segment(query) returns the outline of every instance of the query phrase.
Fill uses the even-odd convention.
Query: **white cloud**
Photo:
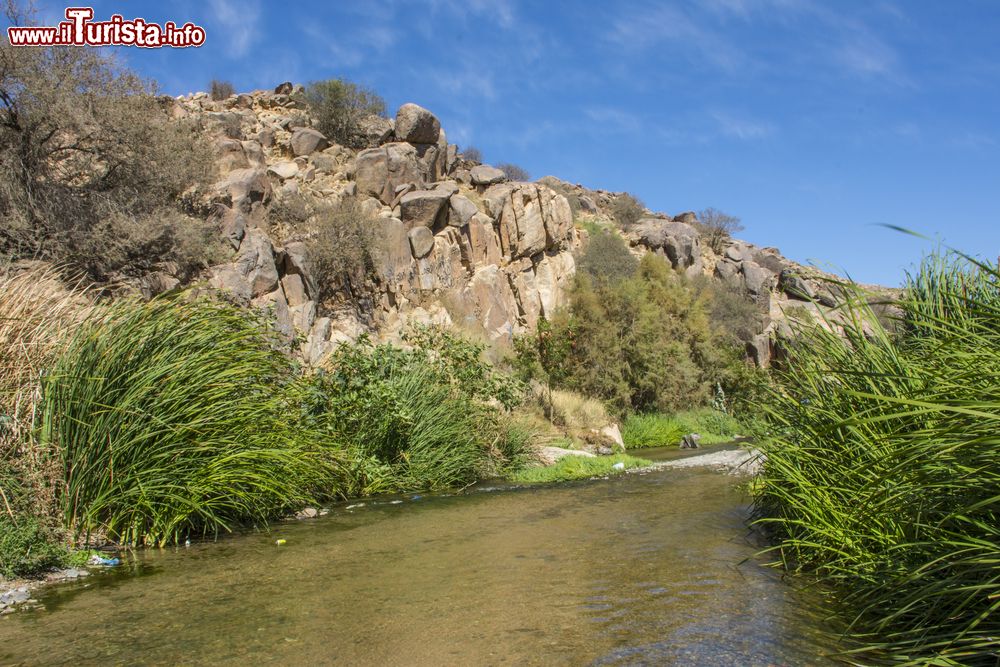
[[[259,2],[252,0],[210,0],[210,6],[215,20],[220,26],[213,31],[212,38],[220,36],[228,40],[230,56],[241,57],[247,54],[250,48],[257,40],[260,34],[259,20],[260,16],[260,7]]]
[[[754,140],[764,138],[774,133],[774,127],[770,123],[762,122],[723,111],[714,111],[709,115],[716,121],[719,131],[725,136],[745,140]]]

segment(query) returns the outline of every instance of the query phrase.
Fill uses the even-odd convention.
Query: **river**
[[[753,558],[760,546],[746,528],[748,507],[732,476],[696,467],[626,475],[610,479],[528,488],[483,485],[456,495],[358,501],[333,507],[327,517],[276,524],[269,533],[252,533],[180,549],[147,551],[120,568],[39,592],[40,607],[0,618],[0,665],[139,664],[426,665],[827,665],[821,654],[834,648],[805,596]]]

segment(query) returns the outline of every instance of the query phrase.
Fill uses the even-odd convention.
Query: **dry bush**
[[[210,86],[210,96],[213,101],[223,101],[234,95],[236,91],[232,83],[228,81],[212,79]]]
[[[646,208],[643,202],[632,194],[624,193],[615,198],[610,207],[613,216],[621,228],[628,229],[635,224],[646,215]]]
[[[483,156],[482,152],[478,147],[472,146],[467,146],[460,151],[460,155],[466,160],[482,164],[483,160]]]
[[[0,229],[0,252],[12,258],[49,259],[84,269],[92,278],[103,279],[118,268],[113,260],[105,262],[100,249],[117,241],[105,223],[108,217],[132,217],[138,221],[166,207],[176,207],[180,195],[191,185],[208,181],[213,163],[208,147],[200,141],[193,125],[169,120],[154,95],[154,89],[103,51],[93,49],[17,48],[5,43],[0,44],[0,214],[6,222]],[[81,267],[79,246],[88,245],[95,254]],[[153,261],[171,257],[149,257]]]
[[[608,425],[612,422],[603,404],[598,400],[569,390],[553,390],[551,397],[552,405],[552,418],[554,423],[576,430],[588,430],[599,429]]]
[[[717,254],[721,254],[726,244],[733,234],[743,231],[744,227],[739,218],[710,207],[698,213],[698,221],[696,225],[702,237],[710,248]]]
[[[314,205],[307,227],[307,246],[322,300],[329,297],[346,282],[357,287],[363,284],[367,274],[374,268],[374,257],[378,242],[379,219],[365,212],[356,197],[347,197],[336,205],[323,201]]]
[[[531,177],[528,171],[520,166],[512,163],[502,163],[497,165],[497,168],[501,170],[507,177],[510,181],[521,182],[527,182],[531,180]]]

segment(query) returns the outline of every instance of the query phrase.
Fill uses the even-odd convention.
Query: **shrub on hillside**
[[[590,238],[585,250],[579,260],[578,267],[580,271],[596,281],[601,283],[608,282],[612,283],[631,278],[637,272],[639,265],[639,260],[631,253],[623,240],[618,234],[606,229],[598,229]]]
[[[321,298],[328,298],[344,283],[362,285],[366,275],[374,265],[374,256],[379,240],[377,233],[379,227],[378,220],[372,215],[365,212],[357,198],[347,197],[337,204],[331,204],[325,201],[316,202],[307,213],[306,242],[315,277],[319,286]]]
[[[232,83],[228,81],[213,79],[210,85],[210,96],[213,101],[223,101],[234,95],[236,91]]]
[[[528,171],[518,165],[510,163],[501,163],[496,165],[507,177],[510,181],[521,182],[527,182],[531,180],[531,177]]]
[[[698,213],[696,225],[707,245],[717,254],[721,254],[727,241],[736,233],[742,231],[744,227],[738,217],[732,216],[713,208],[708,208]]]
[[[161,217],[163,211],[174,208],[180,194],[189,186],[205,181],[211,174],[211,153],[186,123],[168,120],[150,86],[99,49],[17,48],[4,41],[0,48],[0,154],[0,214],[5,218],[0,230],[0,253],[12,258],[45,258],[75,265],[97,279],[124,268],[116,258],[103,256],[103,247],[120,245],[117,226],[107,220],[130,220],[138,224]],[[142,248],[148,262],[174,259],[175,246],[162,238]],[[81,246],[89,247],[89,253],[80,252]]]
[[[483,161],[483,155],[480,149],[474,146],[467,146],[460,151],[463,158],[470,161],[476,162],[481,164]]]
[[[360,127],[361,120],[369,116],[386,116],[386,105],[385,100],[373,90],[347,80],[338,78],[309,83],[305,91],[305,99],[320,131],[331,140],[352,148],[366,148],[365,139]]]
[[[611,212],[620,227],[627,230],[646,215],[646,208],[642,201],[633,195],[628,193],[623,193],[615,198],[610,205]]]

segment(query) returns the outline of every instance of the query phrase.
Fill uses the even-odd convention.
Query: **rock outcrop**
[[[414,104],[403,104],[393,120],[375,117],[363,120],[360,134],[372,147],[356,151],[328,141],[296,101],[295,87],[285,82],[272,91],[258,91],[218,102],[200,94],[173,101],[172,116],[195,118],[216,146],[218,179],[208,196],[219,232],[233,250],[232,259],[210,268],[207,283],[245,305],[268,310],[278,331],[308,364],[316,364],[340,342],[367,332],[392,339],[413,322],[433,322],[478,328],[491,338],[508,338],[533,327],[541,315],[551,315],[564,301],[576,267],[572,253],[580,244],[567,198],[543,184],[510,183],[499,169],[462,160],[432,112]],[[310,264],[305,239],[292,230],[275,229],[270,219],[273,206],[287,202],[336,203],[354,195],[375,226],[374,271],[369,284],[321,285]]]
[[[404,104],[392,119],[373,116],[362,120],[359,134],[369,147],[358,151],[333,143],[317,130],[290,82],[271,90],[238,95],[220,102],[201,94],[170,101],[169,116],[192,119],[215,144],[218,180],[205,197],[209,216],[232,251],[231,258],[209,269],[208,285],[228,293],[239,303],[268,310],[276,329],[307,363],[316,364],[339,343],[367,332],[390,339],[415,321],[476,328],[492,339],[507,338],[529,330],[564,304],[576,268],[574,254],[588,239],[573,223],[582,214],[613,229],[611,210],[620,193],[589,189],[548,176],[533,183],[510,182],[502,170],[464,158],[448,140],[436,115],[415,104]],[[786,312],[793,307],[835,327],[840,293],[822,273],[787,260],[777,250],[731,239],[715,251],[702,241],[697,215],[689,211],[670,216],[649,212],[623,234],[635,254],[656,253],[666,258],[674,269],[690,277],[711,276],[758,305],[762,324],[747,342],[747,357],[763,367],[782,352],[782,339],[790,334]],[[322,285],[312,267],[301,230],[275,228],[271,219],[274,206],[298,202],[335,205],[354,196],[374,227],[373,274],[364,286],[346,279],[336,285]],[[161,271],[142,282],[143,293],[154,293],[177,286],[179,278]]]

